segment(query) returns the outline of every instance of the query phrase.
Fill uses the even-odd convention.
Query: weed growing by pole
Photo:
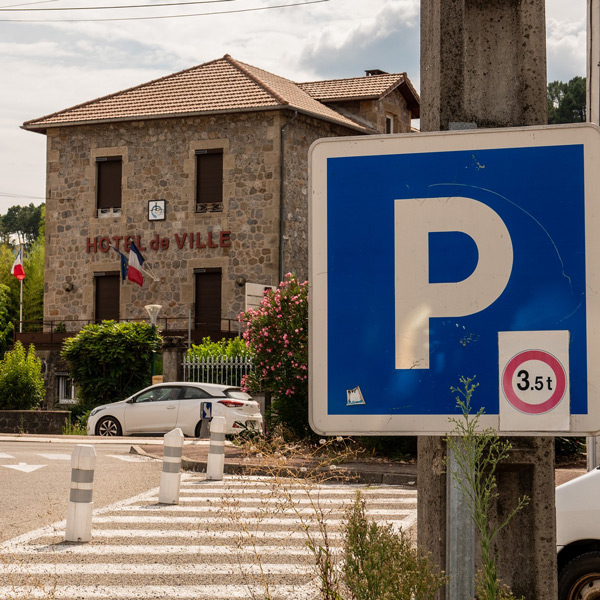
[[[499,582],[497,571],[497,555],[492,548],[494,540],[518,512],[529,503],[529,498],[524,496],[518,500],[517,504],[503,521],[495,524],[490,521],[489,514],[498,496],[496,474],[498,465],[508,457],[512,446],[508,440],[502,440],[494,429],[490,428],[480,431],[478,425],[479,419],[485,410],[481,409],[475,414],[471,415],[471,398],[478,385],[473,378],[460,377],[461,388],[451,387],[452,392],[458,394],[456,400],[462,414],[462,418],[452,419],[455,427],[446,440],[449,449],[454,452],[457,468],[454,473],[459,486],[468,500],[468,507],[480,539],[481,569],[476,578],[476,591],[478,600],[516,600],[508,588]]]

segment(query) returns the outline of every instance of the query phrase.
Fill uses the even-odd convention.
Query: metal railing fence
[[[184,381],[188,381],[221,384],[222,385],[240,386],[242,377],[249,374],[254,369],[253,360],[249,357],[231,357],[215,356],[202,358],[193,356],[185,356],[183,362]]]

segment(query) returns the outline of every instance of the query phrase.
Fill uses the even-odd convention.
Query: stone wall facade
[[[223,274],[223,315],[234,318],[243,304],[243,288],[236,288],[234,281],[238,274],[268,285],[277,281],[278,172],[278,132],[275,113],[240,114],[234,121],[225,116],[133,122],[48,130],[48,188],[46,238],[45,319],[94,319],[93,273],[119,270],[119,256],[107,246],[110,242],[123,251],[125,236],[133,236],[159,281],[146,280],[142,288],[129,284],[121,287],[120,314],[121,319],[145,319],[145,304],[162,304],[164,316],[186,318],[193,301],[193,268],[221,267]],[[222,213],[195,213],[195,150],[223,148],[224,209]],[[122,156],[122,212],[118,217],[98,218],[96,208],[96,157]],[[166,221],[148,221],[148,200],[166,199]],[[218,248],[198,247],[197,240],[206,245],[210,234]],[[222,232],[231,232],[224,243],[218,244]],[[163,242],[156,250],[150,245],[157,237]],[[190,247],[191,233],[196,247]]]
[[[327,137],[352,135],[356,133],[344,128],[302,115],[298,115],[285,131],[284,150],[285,163],[283,216],[284,220],[283,235],[283,260],[282,273],[294,272],[302,282],[308,278],[308,235],[309,231],[308,214],[308,155],[310,147],[317,139]]]
[[[234,320],[245,307],[244,287],[236,284],[236,279],[275,286],[279,281],[280,147],[281,127],[291,119],[292,112],[269,111],[265,112],[82,126],[48,130],[48,187],[46,241],[45,320],[63,321],[95,319],[93,273],[118,271],[121,260],[110,244],[124,251],[126,236],[136,241],[158,281],[146,277],[143,287],[125,284],[120,291],[120,319],[146,319],[145,304],[162,304],[161,317],[179,318],[185,327],[194,302],[194,269],[219,267],[223,271],[222,318]],[[287,129],[286,167],[285,247],[286,267],[307,277],[307,160],[309,144],[320,137],[353,133],[348,129],[299,115]],[[216,148],[223,149],[223,213],[195,213],[195,151]],[[122,156],[122,214],[99,218],[96,208],[96,157]],[[148,201],[166,199],[166,220],[148,221]]]
[[[378,101],[370,100],[359,100],[339,102],[328,102],[327,104],[341,113],[356,119],[381,133],[385,133],[386,121],[386,117],[393,117],[393,130],[391,133],[411,133],[411,113],[407,106],[406,102],[400,91],[397,88]]]

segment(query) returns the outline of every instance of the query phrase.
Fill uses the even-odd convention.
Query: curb
[[[417,483],[417,477],[415,473],[380,472],[365,471],[338,466],[334,469],[319,468],[315,471],[309,471],[300,467],[292,467],[274,468],[256,465],[248,465],[237,462],[226,461],[224,467],[224,473],[232,475],[275,476],[304,478],[312,474],[327,475],[327,481],[341,481],[373,485],[400,485],[416,487]],[[201,473],[206,472],[207,465],[206,461],[200,461],[188,458],[184,455],[181,460],[181,469],[187,471]],[[163,460],[159,457],[148,453],[136,444],[130,447],[130,454],[136,454],[157,460]]]

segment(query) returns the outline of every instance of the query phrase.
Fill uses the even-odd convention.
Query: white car
[[[166,433],[178,427],[182,429],[183,435],[199,437],[203,419],[203,417],[225,416],[227,434],[235,434],[247,429],[262,430],[263,420],[259,404],[239,388],[223,385],[188,382],[170,382],[150,386],[122,401],[96,407],[91,411],[87,425],[87,435],[114,436],[151,433]]]
[[[600,496],[600,467],[591,471],[556,488],[556,505],[558,578],[559,600],[591,600],[600,599],[600,514],[598,508]]]

